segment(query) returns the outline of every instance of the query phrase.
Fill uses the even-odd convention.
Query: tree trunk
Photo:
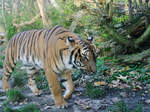
[[[128,0],[128,4],[129,12],[129,17],[130,23],[132,21],[133,15],[133,9],[132,4],[132,0]]]
[[[39,6],[40,13],[42,17],[43,25],[45,27],[50,27],[48,26],[52,23],[49,21],[48,22],[48,18],[44,11],[44,0],[37,0],[38,8]]]
[[[147,9],[148,9],[148,6],[149,0],[145,0],[145,4]]]

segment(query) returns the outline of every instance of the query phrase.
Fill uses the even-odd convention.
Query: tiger
[[[24,67],[26,68],[28,76],[28,85],[32,92],[36,95],[40,95],[41,91],[37,88],[35,80],[36,75],[36,71],[42,69],[45,71],[45,75],[50,89],[53,97],[53,99],[57,108],[65,108],[68,106],[66,100],[70,98],[74,90],[74,86],[73,81],[71,76],[71,72],[73,69],[77,69],[85,71],[90,74],[92,73],[96,73],[97,69],[96,68],[96,61],[97,55],[96,48],[93,42],[94,38],[93,37],[89,37],[86,39],[82,39],[76,34],[61,26],[57,25],[49,29],[37,29],[20,32],[16,34],[9,40],[8,45],[5,52],[5,57],[3,67],[4,70],[2,78],[2,82],[3,88],[5,91],[9,90],[10,86],[8,83],[15,66],[18,61],[22,62]],[[62,94],[60,83],[62,83],[62,84],[65,88],[64,94]]]

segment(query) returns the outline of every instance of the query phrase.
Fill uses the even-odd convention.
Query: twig
[[[18,32],[22,26],[24,26],[32,24],[40,17],[40,14],[39,14],[34,17],[29,21],[27,21],[23,23],[18,24],[14,23],[13,25],[17,28]]]

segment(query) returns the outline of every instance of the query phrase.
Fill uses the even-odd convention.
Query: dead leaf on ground
[[[117,77],[118,78],[116,79],[127,80],[128,76],[123,76],[121,75]]]
[[[102,86],[106,85],[106,82],[104,81],[96,81],[98,82],[94,82],[94,86]]]
[[[79,100],[75,100],[75,103],[80,106],[82,106],[80,107],[84,109],[88,109],[92,108],[91,103],[91,101],[89,100],[85,100],[81,99]]]

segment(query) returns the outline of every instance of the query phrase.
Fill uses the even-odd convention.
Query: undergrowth
[[[143,112],[143,109],[141,104],[138,104],[136,108],[134,109],[129,108],[126,103],[122,100],[118,102],[112,106],[113,107],[108,108],[107,112]]]
[[[17,102],[21,101],[25,99],[25,96],[17,90],[15,89],[12,89],[8,90],[6,94],[7,96],[7,100],[11,102],[13,102],[17,101]]]

